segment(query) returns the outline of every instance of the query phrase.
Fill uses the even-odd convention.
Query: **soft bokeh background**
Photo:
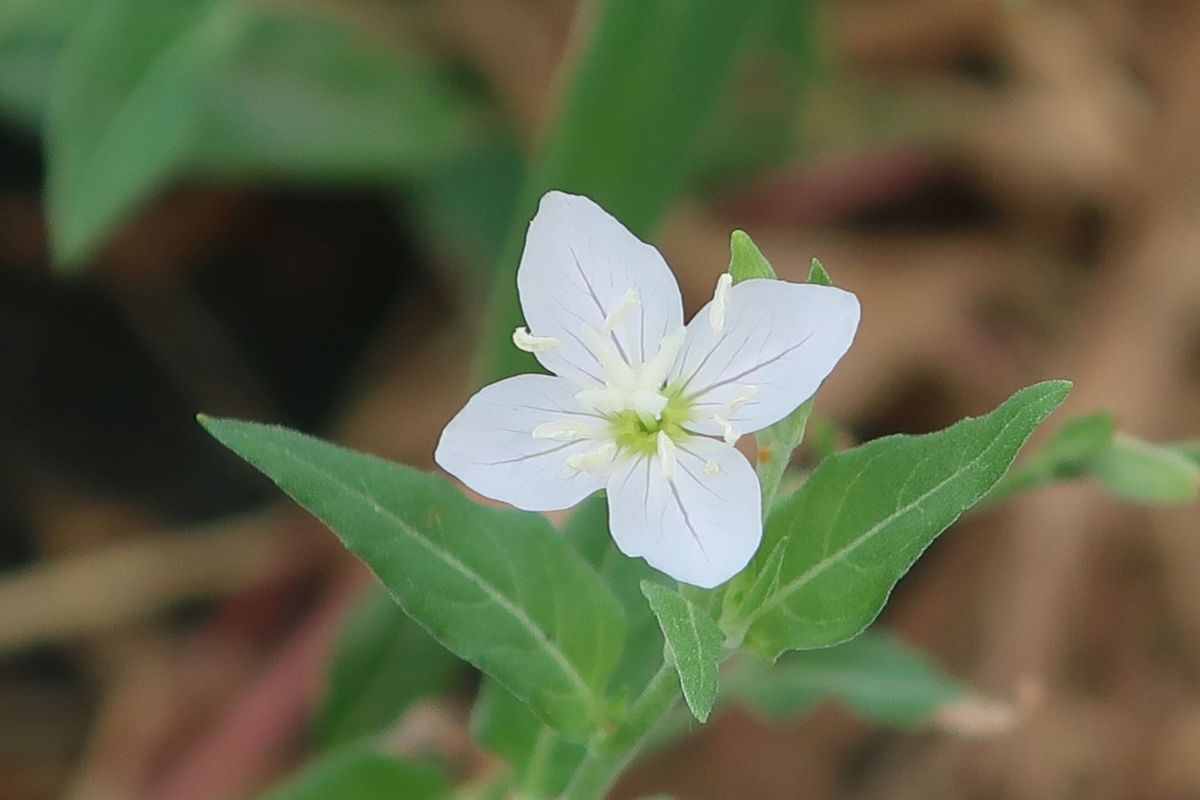
[[[511,303],[512,230],[530,165],[540,165],[576,61],[588,50],[602,3],[559,0],[287,0],[210,4],[177,0],[5,0],[0,7],[0,764],[0,798],[212,798],[249,796],[299,762],[332,635],[366,578],[330,536],[199,431],[195,411],[280,422],[427,468],[437,434],[480,375],[479,340],[494,333],[493,275]],[[620,156],[628,213],[675,267],[690,311],[704,302],[728,258],[728,231],[747,229],[784,277],[802,280],[813,255],[863,300],[864,320],[856,347],[821,392],[818,407],[850,442],[897,431],[924,432],[993,406],[1018,387],[1052,376],[1078,383],[1063,415],[1112,408],[1122,429],[1158,441],[1200,435],[1200,5],[1192,0],[777,0],[761,3],[735,54],[701,77],[721,84],[711,114],[683,82],[654,83],[656,61],[630,59],[629,106],[702,116],[685,142],[633,119],[574,132],[583,147]],[[1194,507],[1145,511],[1084,484],[1046,489],[965,521],[937,543],[898,590],[883,623],[980,691],[1019,709],[1014,729],[950,717],[916,732],[870,726],[833,704],[783,725],[733,711],[684,743],[643,760],[621,787],[621,797],[661,790],[692,798],[1200,798],[1200,517]],[[398,750],[437,753],[469,780],[492,765],[467,739],[468,675],[441,700],[414,708],[394,735]],[[655,52],[658,20],[612,51]],[[660,195],[666,216],[636,207]]]

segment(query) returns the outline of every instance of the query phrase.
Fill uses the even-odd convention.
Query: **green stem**
[[[643,692],[632,705],[627,716],[616,729],[597,735],[589,745],[587,754],[575,772],[570,783],[562,796],[562,800],[601,800],[607,791],[633,757],[656,723],[669,712],[682,693],[675,667],[665,662],[651,679]]]
[[[544,786],[548,759],[555,744],[556,737],[553,730],[543,725],[540,729],[525,772],[525,776],[518,788],[518,795],[522,797],[533,797],[545,795]]]

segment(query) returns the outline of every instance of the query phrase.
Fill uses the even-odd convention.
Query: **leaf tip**
[[[831,277],[819,259],[814,257],[811,262],[808,283],[826,286],[833,286],[833,282]]]
[[[761,255],[761,253],[747,232],[741,229],[734,229],[730,235],[730,249],[732,254],[756,253]]]
[[[1053,412],[1068,396],[1073,388],[1073,384],[1070,380],[1053,379],[1040,382],[1023,388],[1010,397],[1005,404],[1013,403],[1017,404],[1030,402],[1048,405],[1046,414]]]
[[[1061,379],[1046,381],[1044,385],[1049,389],[1049,397],[1053,402],[1053,408],[1057,408],[1069,395],[1073,389],[1074,385],[1072,381]]]
[[[730,257],[729,271],[733,278],[733,283],[739,283],[745,280],[754,279],[777,279],[777,274],[761,251],[745,231],[736,228],[730,235]]]

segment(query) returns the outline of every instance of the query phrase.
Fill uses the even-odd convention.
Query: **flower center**
[[[660,453],[662,448],[683,440],[688,435],[683,426],[691,419],[690,402],[677,390],[665,388],[666,379],[684,341],[685,329],[681,326],[664,337],[657,352],[643,363],[631,363],[620,350],[613,329],[621,325],[628,313],[640,301],[633,290],[627,293],[620,306],[606,318],[604,331],[588,328],[583,332],[591,349],[604,370],[604,387],[584,390],[575,395],[584,408],[604,417],[608,423],[608,438],[622,454],[649,455]]]
[[[635,410],[624,410],[607,416],[611,438],[621,452],[641,456],[655,455],[659,447],[659,434],[663,433],[673,442],[682,442],[688,435],[684,427],[691,419],[690,403],[678,392],[667,392],[664,396],[665,404],[657,417],[648,416]]]

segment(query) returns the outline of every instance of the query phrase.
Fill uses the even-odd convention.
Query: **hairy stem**
[[[665,662],[654,675],[642,693],[632,705],[627,716],[618,728],[597,735],[589,745],[587,754],[575,772],[570,783],[562,796],[562,800],[602,800],[606,792],[634,756],[656,723],[668,713],[680,697],[681,691],[678,677],[674,667]]]

